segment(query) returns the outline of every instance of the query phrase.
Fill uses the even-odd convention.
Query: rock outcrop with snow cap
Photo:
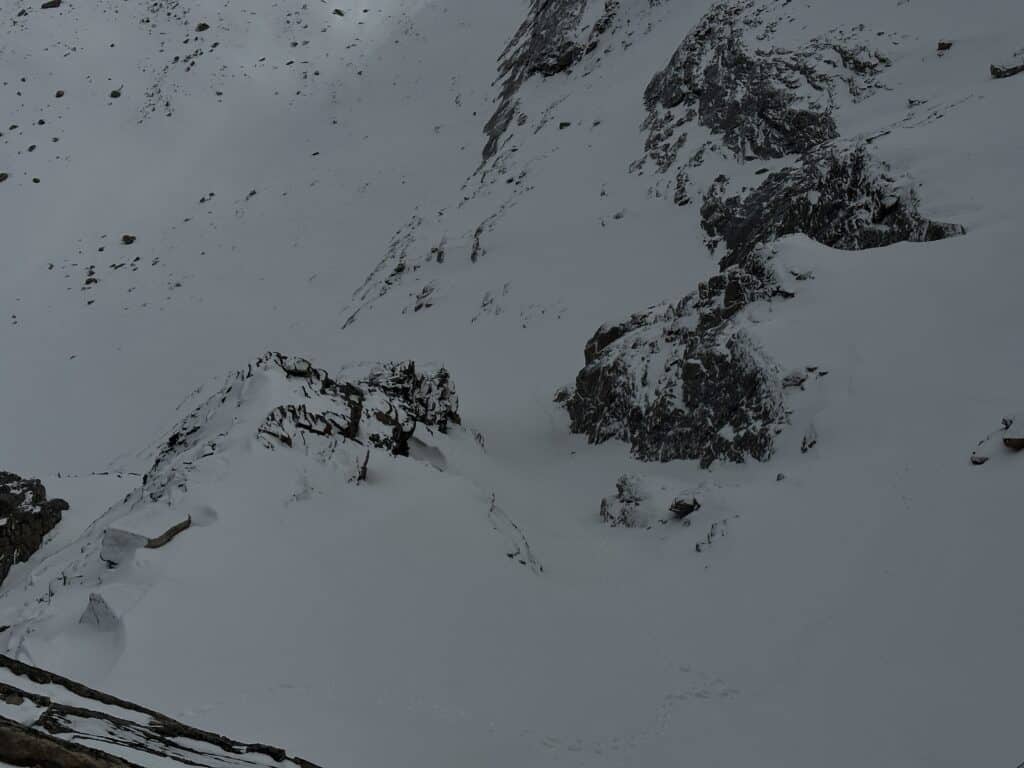
[[[572,429],[599,443],[614,437],[629,442],[636,457],[650,461],[693,459],[708,467],[716,458],[742,462],[747,455],[763,461],[771,455],[774,436],[786,420],[779,372],[740,324],[731,318],[749,302],[770,297],[777,292],[774,273],[759,259],[759,270],[728,269],[719,274],[677,303],[658,306],[616,325],[602,327],[586,345],[587,364],[577,376],[574,389],[566,400]]]
[[[771,244],[783,236],[802,233],[825,245],[849,251],[880,247],[903,241],[932,241],[965,233],[963,227],[924,218],[913,185],[871,154],[866,141],[841,140],[833,113],[841,89],[847,101],[858,101],[878,86],[878,74],[889,64],[885,56],[856,41],[862,29],[811,38],[799,50],[784,49],[771,42],[779,19],[771,3],[726,0],[709,11],[647,88],[646,155],[660,174],[677,167],[675,202],[688,202],[689,171],[705,164],[710,149],[719,168],[738,168],[747,161],[797,156],[793,163],[766,176],[754,189],[729,194],[730,176],[721,172],[706,188],[700,214],[709,249],[720,252],[719,271],[678,302],[668,302],[599,329],[584,347],[585,366],[577,375],[574,389],[562,397],[571,418],[571,428],[596,443],[616,437],[630,443],[633,454],[643,460],[694,459],[706,467],[715,461],[767,460],[788,417],[779,369],[749,331],[741,313],[749,304],[795,296],[793,281],[776,274]],[[691,129],[711,135],[684,164],[676,164]]]
[[[68,503],[60,499],[47,499],[46,489],[39,480],[22,478],[12,473],[0,471],[0,586],[14,564],[23,562],[39,549],[45,536],[60,522],[63,512],[69,508]]]

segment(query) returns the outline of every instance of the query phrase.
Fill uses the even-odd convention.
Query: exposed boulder
[[[675,519],[682,521],[701,508],[701,502],[694,496],[689,495],[677,497],[670,506],[670,511]]]
[[[13,564],[25,561],[39,549],[45,536],[61,521],[63,511],[69,508],[68,503],[60,499],[48,500],[45,488],[39,480],[22,478],[12,473],[0,471],[0,586]]]
[[[1003,79],[1011,77],[1024,72],[1024,48],[1014,53],[1011,60],[991,65],[990,70],[991,76],[996,79]]]

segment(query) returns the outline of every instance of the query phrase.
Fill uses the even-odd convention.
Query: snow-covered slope
[[[10,316],[0,327],[0,468],[35,477],[72,505],[45,544],[0,585],[0,650],[204,728],[283,747],[324,765],[1012,765],[1019,761],[1020,536],[1019,386],[1024,360],[1013,335],[1023,274],[1019,212],[1024,76],[1007,76],[1022,59],[1024,12],[1016,0],[863,0],[533,0],[396,0],[295,6],[262,0],[184,0],[137,5],[66,0],[55,10],[19,2],[0,35],[2,82],[0,302]],[[415,368],[361,362],[415,359]]]
[[[25,765],[61,768],[132,768],[198,766],[202,768],[245,768],[249,766],[273,766],[283,768],[317,768],[309,762],[288,756],[283,750],[259,744],[244,744],[176,722],[162,715],[90,689],[81,684],[0,655],[0,759],[4,765]]]

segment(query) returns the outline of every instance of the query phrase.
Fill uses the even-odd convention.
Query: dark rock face
[[[825,103],[802,99],[780,84],[793,77],[803,80],[817,92],[825,89],[825,80],[790,51],[772,52],[771,56],[751,56],[735,26],[742,23],[742,6],[726,3],[713,8],[677,50],[666,68],[654,76],[645,93],[645,102],[649,110],[678,110],[685,121],[696,117],[702,125],[721,135],[725,145],[738,156],[779,157],[804,151],[818,143],[835,137],[838,131]],[[660,120],[652,120],[648,143],[653,150],[661,139],[671,138],[668,115],[662,115]]]
[[[719,271],[676,305],[663,305],[620,324],[604,326],[585,344],[585,364],[566,403],[573,431],[586,434],[593,443],[615,438],[630,442],[634,455],[643,460],[697,459],[706,467],[716,460],[742,461],[748,456],[764,461],[772,454],[774,438],[786,420],[782,382],[776,368],[734,318],[751,302],[789,297],[772,268],[769,244],[786,234],[803,233],[824,244],[847,251],[879,247],[902,241],[932,241],[964,233],[961,226],[931,221],[921,216],[913,189],[893,178],[889,168],[871,156],[862,144],[829,142],[804,155],[798,164],[767,176],[762,184],[746,196],[727,196],[727,178],[721,177],[708,189],[701,209],[702,223],[712,248],[725,244]]]
[[[769,175],[762,184],[746,196],[724,197],[722,179],[708,190],[701,209],[703,226],[712,247],[723,241],[727,254],[720,266],[743,264],[757,248],[785,235],[802,233],[823,244],[842,250],[859,250],[884,246],[903,241],[932,241],[965,233],[964,227],[928,220],[920,215],[915,192],[894,178],[888,166],[872,157],[863,143],[829,142],[804,155],[798,164]]]
[[[155,764],[196,768],[243,768],[254,765],[306,768],[318,768],[313,764],[267,745],[242,743],[177,722],[161,714],[113,697],[62,677],[0,655],[0,669],[5,672],[6,681],[0,684],[0,700],[32,711],[32,718],[17,722],[0,716],[0,764],[39,768],[131,768],[135,766]],[[39,691],[45,685],[45,695]]]
[[[695,122],[711,131],[736,158],[777,158],[802,153],[839,135],[832,115],[835,93],[843,85],[855,100],[876,87],[875,77],[890,63],[886,57],[858,42],[854,33],[833,32],[828,38],[814,38],[795,51],[766,44],[779,20],[768,17],[772,6],[752,0],[725,0],[714,5],[678,47],[667,66],[653,77],[643,96],[648,112],[646,154],[662,173],[674,164],[687,139],[686,126]],[[690,162],[699,164],[700,158],[695,155]]]
[[[601,35],[607,30],[619,9],[619,0],[605,0],[602,15],[589,29],[580,29],[585,11],[599,0],[531,0],[529,15],[509,43],[499,59],[499,74],[502,84],[496,111],[485,127],[487,142],[483,151],[485,162],[497,152],[502,137],[516,116],[518,105],[517,94],[523,83],[533,76],[550,77],[567,71],[585,55],[595,48]]]
[[[771,455],[774,436],[786,421],[780,373],[743,328],[733,321],[736,314],[751,302],[787,296],[770,265],[770,256],[762,248],[746,255],[741,263],[729,265],[676,304],[659,305],[620,324],[600,328],[584,347],[588,363],[577,376],[574,389],[565,402],[573,431],[585,434],[592,443],[615,438],[629,442],[636,457],[646,461],[698,460],[704,468],[719,459],[742,462],[748,456],[764,461]]]
[[[412,360],[400,363],[384,363],[372,370],[366,380],[369,387],[378,388],[388,396],[406,404],[415,420],[423,425],[433,427],[446,434],[450,424],[462,424],[458,412],[458,399],[448,371],[442,368],[430,373],[418,373]]]
[[[69,508],[68,502],[58,499],[48,500],[45,489],[40,481],[24,479],[14,474],[0,471],[0,585],[13,565],[25,561],[39,549],[45,536],[61,521],[63,511]]]
[[[779,373],[744,330],[728,319],[751,299],[773,295],[771,278],[758,279],[736,268],[717,276],[677,304],[657,307],[628,321],[621,336],[595,353],[592,361],[577,376],[574,390],[566,402],[573,432],[585,434],[592,443],[615,438],[629,442],[636,457],[646,461],[698,460],[705,468],[717,459],[743,461],[748,455],[763,461],[771,455],[774,436],[786,419]],[[592,338],[590,349],[597,349]]]

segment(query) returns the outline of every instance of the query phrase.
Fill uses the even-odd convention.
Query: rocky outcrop
[[[630,442],[634,455],[643,460],[697,459],[705,468],[717,459],[742,462],[747,456],[763,461],[771,455],[774,438],[786,421],[782,382],[776,367],[735,318],[751,302],[791,297],[794,292],[782,286],[772,264],[771,243],[783,236],[801,232],[826,245],[851,251],[904,241],[931,241],[964,233],[962,226],[928,220],[919,213],[917,197],[908,181],[896,179],[885,164],[873,158],[862,143],[829,142],[805,154],[799,163],[770,175],[748,195],[727,195],[728,180],[721,176],[706,193],[700,214],[711,250],[721,247],[720,271],[679,303],[662,305],[619,324],[601,327],[584,347],[586,367],[578,374],[573,392],[565,400],[573,429],[597,443],[614,437]]]
[[[416,422],[435,428],[445,434],[451,424],[461,424],[458,408],[458,399],[448,371],[443,368],[424,373],[418,372],[412,360],[400,363],[384,363],[372,368],[365,380],[368,387],[382,391],[387,397],[405,404]]]
[[[4,682],[0,683],[0,764],[38,768],[129,768],[146,765],[177,766],[193,768],[249,768],[255,765],[283,768],[318,768],[313,764],[267,745],[242,743],[177,722],[161,714],[102,693],[70,680],[0,655],[0,668],[4,673]]]
[[[877,87],[877,76],[889,63],[887,57],[858,41],[856,31],[833,30],[828,36],[813,38],[797,49],[781,48],[768,42],[779,21],[774,5],[752,0],[728,0],[715,4],[680,44],[666,67],[654,75],[643,96],[648,112],[646,154],[661,172],[672,166],[687,140],[686,125],[696,123],[712,132],[736,158],[776,158],[804,152],[839,135],[832,113],[837,93],[842,86],[855,100]]]
[[[615,341],[602,348],[591,345],[595,357],[578,373],[573,390],[565,402],[573,432],[585,434],[592,443],[617,438],[629,443],[636,458],[647,461],[696,460],[705,468],[718,459],[742,461],[748,456],[764,461],[771,455],[774,437],[786,420],[780,375],[774,364],[762,353],[744,329],[727,319],[754,296],[771,294],[771,281],[750,281],[750,276],[736,268],[719,275],[677,304],[660,306],[634,317],[618,328],[622,332]]]
[[[596,443],[615,438],[629,442],[633,455],[642,460],[692,459],[706,467],[716,461],[768,460],[788,415],[783,393],[787,385],[774,362],[757,344],[741,312],[752,303],[795,296],[789,276],[782,282],[773,266],[774,241],[799,232],[823,244],[846,251],[880,247],[903,241],[932,241],[964,233],[963,227],[922,217],[913,185],[872,156],[865,142],[840,140],[833,113],[839,95],[855,102],[879,86],[878,75],[889,65],[886,57],[858,41],[864,28],[844,32],[836,28],[793,49],[772,45],[772,35],[780,22],[779,5],[752,0],[727,0],[712,7],[647,87],[646,154],[660,173],[676,167],[675,203],[689,203],[690,171],[704,164],[710,149],[719,165],[798,155],[796,162],[767,175],[756,188],[731,195],[729,177],[722,173],[706,188],[700,212],[708,247],[720,254],[719,271],[678,302],[662,304],[619,323],[602,326],[584,346],[585,365],[571,390],[560,398],[569,411],[571,428]],[[691,130],[711,134],[681,166],[676,160]]]
[[[502,138],[516,116],[518,108],[517,94],[523,83],[533,76],[550,77],[567,71],[586,54],[594,50],[600,37],[607,31],[619,9],[619,0],[605,0],[592,24],[585,24],[588,10],[593,14],[600,0],[531,0],[529,14],[506,47],[499,60],[499,76],[501,87],[495,112],[485,127],[486,142],[483,152],[484,161],[488,160],[497,152]]]
[[[293,449],[349,465],[355,475],[368,447],[396,456],[409,456],[409,441],[418,427],[446,432],[450,425],[459,423],[458,398],[446,369],[418,370],[412,362],[378,364],[349,369],[336,378],[302,358],[270,352],[227,378],[220,388],[202,399],[181,421],[175,430],[162,442],[138,492],[141,502],[168,502],[187,487],[186,475],[201,460],[214,454],[229,432],[236,432],[251,422],[252,436],[267,449]]]
[[[724,196],[724,177],[708,189],[701,209],[702,223],[712,249],[720,242],[724,244],[726,253],[720,266],[744,265],[758,248],[786,235],[802,233],[825,245],[842,250],[859,250],[885,246],[904,241],[927,242],[965,233],[962,226],[929,220],[920,214],[917,196],[907,179],[896,179],[887,165],[873,157],[863,142],[828,142],[803,155],[799,163],[768,175],[758,187],[746,195]]]
[[[68,503],[60,499],[48,500],[45,488],[39,480],[22,478],[12,473],[0,471],[0,586],[13,564],[25,561],[39,549],[45,537],[61,520],[63,511],[69,508]]]

